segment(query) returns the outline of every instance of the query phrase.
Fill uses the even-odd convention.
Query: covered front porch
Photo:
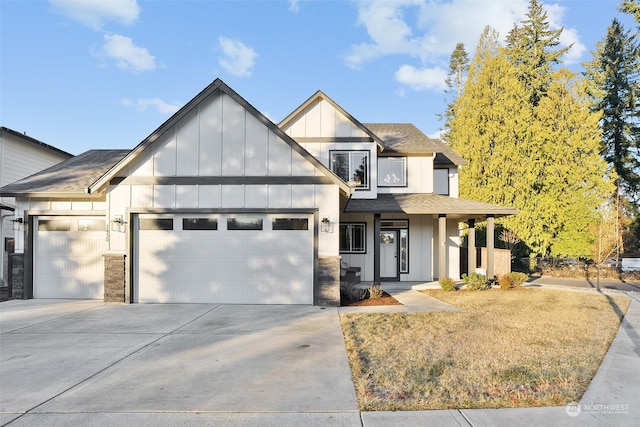
[[[367,242],[372,246],[365,251],[371,253],[372,266],[363,270],[363,280],[371,279],[373,283],[415,281],[429,282],[445,277],[460,278],[459,257],[460,242],[457,224],[466,223],[468,227],[468,252],[475,255],[475,227],[477,222],[486,221],[487,227],[487,261],[486,272],[488,277],[494,277],[495,242],[493,238],[496,218],[517,213],[516,209],[429,193],[417,194],[378,194],[377,199],[350,199],[343,212],[353,218],[357,215],[365,215],[371,219],[372,232],[368,234]],[[402,258],[397,261],[398,273],[393,277],[389,277],[387,265],[389,261],[386,242],[395,235],[387,235],[387,230],[394,231],[388,225],[390,220],[401,221],[405,217],[408,223],[418,222],[420,226],[407,226],[408,233],[406,237],[408,242],[419,241],[405,246],[412,254],[404,253],[401,248],[395,253]],[[476,256],[468,256],[468,271],[476,271]],[[403,274],[403,262],[407,262],[407,272]],[[403,237],[398,233],[397,238]]]

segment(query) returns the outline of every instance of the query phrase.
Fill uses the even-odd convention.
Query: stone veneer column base
[[[11,270],[9,273],[9,288],[13,294],[8,296],[14,299],[28,299],[27,295],[25,291],[24,280],[24,261],[25,257],[23,253],[13,253],[8,255],[11,258],[9,264],[11,266]]]
[[[340,256],[334,257],[319,257],[317,267],[316,282],[314,285],[314,305],[330,307],[335,307],[340,306]]]
[[[126,255],[122,254],[104,254],[104,302],[112,302],[125,303],[125,298],[126,272],[125,261]]]

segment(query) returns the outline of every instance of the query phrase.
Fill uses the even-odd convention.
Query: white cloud
[[[135,108],[139,111],[145,111],[151,107],[156,108],[159,113],[165,115],[169,115],[173,114],[178,111],[182,106],[178,103],[168,103],[158,98],[143,98],[135,100],[131,100],[130,98],[122,98],[120,102],[123,106]]]
[[[438,75],[436,70],[447,66],[450,55],[457,43],[463,42],[468,53],[472,56],[479,38],[485,26],[489,25],[498,31],[503,41],[516,22],[525,20],[530,0],[448,0],[409,0],[387,1],[361,0],[357,3],[358,13],[358,24],[366,29],[369,40],[352,46],[344,59],[347,66],[355,69],[360,68],[367,63],[388,55],[404,55],[419,59],[419,65],[401,67],[396,73],[396,79],[405,81],[413,88],[430,88],[439,89],[443,83],[436,83],[431,80]],[[560,39],[563,46],[574,43],[573,47],[564,57],[565,62],[576,62],[586,50],[576,30],[565,28]],[[551,28],[561,28],[565,9],[560,6],[543,4]]]
[[[289,0],[289,10],[295,13],[298,13],[300,8],[299,1],[300,0]]]
[[[386,55],[395,54],[418,54],[420,50],[419,41],[411,38],[412,30],[404,20],[404,9],[417,3],[409,0],[408,1],[386,2],[374,2],[364,1],[359,3],[358,18],[358,24],[363,25],[366,29],[371,41],[352,46],[351,51],[345,58],[348,67],[357,68],[365,63]]]
[[[140,12],[140,8],[136,0],[50,0],[51,5],[60,13],[81,23],[97,31],[101,31],[106,21],[114,21],[126,25],[133,24],[138,18]]]
[[[103,55],[116,60],[116,65],[120,68],[126,70],[130,70],[137,73],[154,70],[156,67],[155,58],[150,54],[146,48],[136,46],[131,38],[115,34],[105,34],[104,37]]]
[[[399,82],[417,91],[430,89],[438,91],[444,91],[446,88],[445,80],[448,74],[443,69],[437,68],[427,68],[417,69],[410,65],[402,65],[396,72],[394,77]]]
[[[221,36],[218,40],[220,48],[221,48],[224,56],[219,61],[219,63],[225,70],[233,75],[241,77],[247,77],[251,75],[251,70],[255,64],[255,60],[258,55],[252,48],[247,46],[238,40],[234,40]]]

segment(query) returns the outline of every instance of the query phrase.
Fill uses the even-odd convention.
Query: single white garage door
[[[166,216],[140,214],[134,226],[137,232],[136,284],[134,288],[134,301],[162,303],[227,303],[250,304],[313,304],[314,231],[313,215],[302,214],[223,214],[217,215],[189,214]]]
[[[61,216],[57,217],[37,217],[34,225],[37,231],[35,238],[34,263],[34,298],[104,299],[104,264],[103,255],[106,250],[106,220],[102,217],[86,217]]]

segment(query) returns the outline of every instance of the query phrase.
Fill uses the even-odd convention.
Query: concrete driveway
[[[360,421],[354,389],[336,309],[305,306],[266,306],[199,304],[149,304],[119,305],[90,301],[41,300],[12,300],[0,304],[0,426],[11,421],[11,425],[170,425],[179,423],[183,425],[294,425],[305,424],[358,425]]]

